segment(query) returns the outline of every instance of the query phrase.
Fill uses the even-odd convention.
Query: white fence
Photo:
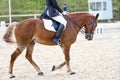
[[[20,14],[22,15],[18,14],[20,15],[12,15],[11,14],[11,19],[15,17],[29,17],[38,18],[36,17],[41,15],[39,14]],[[7,23],[4,21],[0,21],[0,28],[2,26],[3,28],[3,23],[5,22],[5,26],[9,24],[10,23]],[[0,18],[7,18],[5,17],[9,18],[10,16],[8,15],[0,15]],[[10,22],[10,21],[9,20],[9,22]]]
[[[27,16],[31,16],[35,18],[38,16],[40,16],[40,14],[20,14],[22,15],[18,14],[20,15],[11,15],[11,17],[22,17]],[[0,18],[5,17],[9,17],[9,15],[0,15]]]
[[[98,25],[96,31],[98,31],[98,33],[101,33],[99,34],[104,33],[119,33],[120,31],[120,22],[115,22],[117,23],[98,23]]]
[[[33,16],[35,18],[38,16],[40,16],[40,14],[20,14],[22,15],[18,14],[20,15],[11,15],[11,17],[18,17],[29,16]],[[0,15],[0,18],[5,17],[9,17],[9,15]]]

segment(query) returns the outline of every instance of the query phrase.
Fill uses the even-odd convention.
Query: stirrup
[[[61,40],[59,39],[53,39],[53,42],[59,45],[61,45]]]

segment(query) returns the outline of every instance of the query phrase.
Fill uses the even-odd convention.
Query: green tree
[[[113,0],[113,7],[114,19],[116,20],[120,20],[120,0]]]

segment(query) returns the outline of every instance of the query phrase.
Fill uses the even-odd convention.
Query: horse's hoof
[[[10,78],[15,78],[14,74],[13,76],[8,77]]]
[[[70,76],[71,75],[77,74],[74,72],[70,72]]]
[[[43,76],[44,75],[43,72],[39,72],[38,74],[39,76]]]
[[[69,76],[70,75],[72,75],[76,74],[76,73],[70,70],[71,71],[68,71]]]
[[[52,70],[53,71],[55,71],[55,65],[53,65]]]

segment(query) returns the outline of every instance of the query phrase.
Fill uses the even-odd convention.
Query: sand
[[[38,76],[37,73],[33,67],[27,60],[25,57],[25,54],[26,50],[24,50],[24,51],[17,59],[14,66],[14,73],[16,77],[17,78],[11,79],[9,79],[9,75],[8,72],[10,57],[13,51],[15,50],[16,46],[14,43],[13,45],[4,43],[1,39],[0,44],[0,80],[120,80],[120,38],[99,38],[97,39],[93,39],[92,41],[82,40],[78,40],[72,45],[70,53],[71,59],[71,63],[70,61],[71,67],[71,69],[77,73],[75,75],[71,75],[67,74],[66,70],[66,66],[65,66],[62,68],[53,72],[52,73],[51,69],[53,65],[57,65],[63,62],[64,60],[64,56],[60,47],[58,46],[47,46],[40,44],[36,43],[33,54],[33,58],[34,60],[38,65],[44,73],[44,76]]]

